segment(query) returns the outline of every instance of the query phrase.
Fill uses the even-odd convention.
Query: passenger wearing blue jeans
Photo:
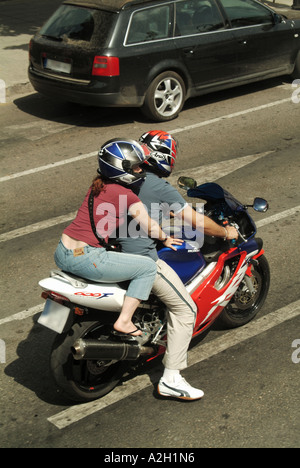
[[[115,139],[106,143],[99,152],[99,171],[100,175],[95,178],[79,210],[75,219],[64,231],[55,253],[55,262],[61,269],[94,281],[118,282],[131,280],[128,288],[120,315],[114,325],[114,331],[136,337],[143,335],[142,331],[134,326],[132,322],[132,316],[142,300],[147,300],[150,294],[156,274],[157,268],[155,263],[152,259],[140,256],[137,261],[136,255],[120,253],[106,250],[109,240],[120,226],[127,220],[128,213],[134,218],[149,235],[163,241],[165,245],[174,249],[173,245],[179,245],[181,241],[169,238],[161,229],[158,224],[151,219],[137,195],[132,192],[131,188],[139,186],[143,182],[145,175],[140,166],[146,159],[140,144],[131,140],[121,140]],[[96,227],[97,237],[92,226],[89,205],[93,199],[93,220]],[[102,240],[99,244],[98,235]]]
[[[164,373],[158,384],[158,393],[163,396],[182,399],[195,400],[201,398],[204,394],[201,390],[194,388],[185,381],[179,372],[187,367],[187,353],[193,331],[197,309],[181,280],[172,268],[158,258],[155,239],[141,237],[133,238],[129,236],[119,239],[123,252],[147,256],[155,261],[157,265],[157,273],[152,292],[164,302],[168,309],[167,347],[163,362],[165,368]],[[188,224],[208,235],[230,239],[238,237],[237,231],[233,228],[229,227],[225,229],[192,209],[175,188],[162,178],[170,175],[174,167],[178,148],[176,140],[168,133],[161,131],[151,131],[144,134],[140,139],[146,158],[143,167],[147,173],[145,180],[138,189],[138,196],[152,215],[157,208],[157,220],[162,221],[162,207],[171,207],[175,217],[183,219]]]

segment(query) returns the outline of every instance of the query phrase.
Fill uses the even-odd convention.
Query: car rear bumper
[[[112,86],[112,83],[108,84],[99,80],[90,81],[78,80],[70,78],[66,79],[38,72],[29,66],[28,71],[29,79],[34,89],[38,92],[46,96],[53,97],[61,100],[73,102],[89,106],[110,107],[142,107],[144,100],[144,96],[139,96],[134,92],[134,88],[130,86],[130,93],[116,91],[112,88],[119,88],[119,86]]]

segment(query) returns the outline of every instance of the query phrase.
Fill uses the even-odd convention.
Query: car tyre
[[[172,71],[167,71],[156,77],[151,84],[146,92],[144,104],[142,108],[143,114],[148,118],[157,122],[162,122],[175,119],[179,114],[182,109],[185,102],[186,92],[185,84],[180,75]]]

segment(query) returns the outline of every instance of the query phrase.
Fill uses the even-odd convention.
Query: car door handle
[[[243,40],[239,41],[239,44],[242,45],[247,45],[248,43],[248,41],[246,40]]]
[[[192,56],[194,53],[194,48],[186,48],[184,49],[183,50],[184,54],[188,56]]]

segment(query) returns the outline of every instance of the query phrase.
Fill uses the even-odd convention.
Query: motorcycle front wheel
[[[75,323],[69,331],[56,337],[53,344],[50,361],[50,367],[55,381],[63,396],[75,402],[88,402],[100,398],[115,388],[128,368],[128,362],[122,361],[110,361],[74,360],[71,348],[76,340],[80,338],[91,339],[108,339],[112,325],[103,324],[96,322],[83,322],[81,323]]]
[[[218,319],[218,324],[223,328],[234,328],[242,326],[251,321],[256,316],[263,306],[269,290],[270,282],[270,270],[268,262],[265,256],[263,255],[257,259],[252,267],[252,275],[251,279],[253,287],[253,292],[250,292],[245,280],[242,281],[238,289],[229,304],[224,309]]]

